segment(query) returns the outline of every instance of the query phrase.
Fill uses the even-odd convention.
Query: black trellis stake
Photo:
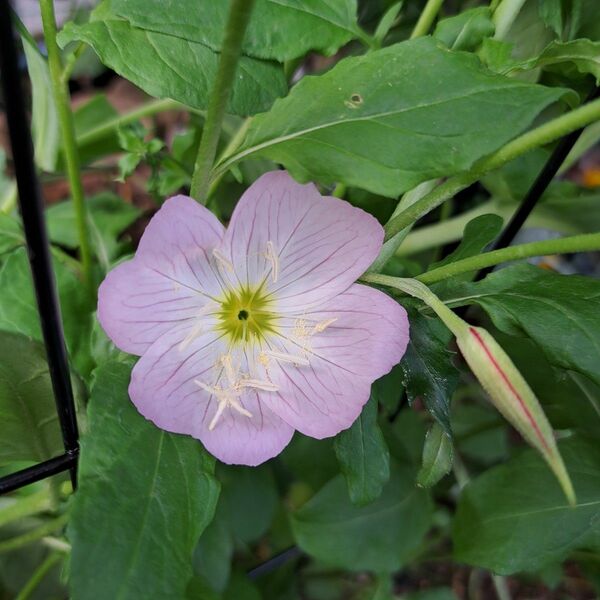
[[[67,355],[54,276],[52,271],[50,249],[43,214],[43,205],[34,162],[32,141],[25,110],[25,102],[19,73],[9,0],[0,0],[0,66],[2,87],[17,184],[19,203],[43,336],[52,384],[65,450],[64,454],[0,479],[0,495],[63,471],[69,470],[73,486],[76,487],[76,471],[79,449],[76,416]]]
[[[570,133],[560,140],[548,160],[530,188],[521,203],[500,235],[490,248],[492,250],[508,247],[522,227],[555,176],[582,133],[583,128]],[[492,271],[494,267],[488,267],[477,272],[475,280],[481,280]],[[600,88],[596,87],[587,99],[588,102],[599,96]]]

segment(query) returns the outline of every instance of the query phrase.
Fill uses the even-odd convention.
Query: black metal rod
[[[269,573],[290,561],[302,555],[301,550],[296,546],[292,546],[276,555],[248,571],[247,574],[250,579],[255,579]]]
[[[48,460],[4,477],[0,478],[0,495],[8,493],[24,486],[62,472],[68,470],[75,468],[77,460],[77,454],[65,454]]]
[[[43,205],[34,160],[31,136],[25,110],[24,97],[19,73],[9,0],[0,0],[0,61],[1,79],[19,199],[20,208],[26,240],[50,374],[66,453],[76,458],[78,454],[78,432],[71,380],[55,282],[51,264],[50,249],[43,214]],[[72,483],[76,486],[76,465],[74,460],[70,468]]]
[[[561,166],[582,133],[583,128],[569,134],[560,140],[542,170],[537,177],[519,206],[498,238],[490,248],[492,250],[508,247],[518,233],[559,170]],[[480,280],[489,274],[495,267],[488,267],[477,272],[475,280]],[[599,87],[595,89],[586,101],[594,100],[599,95]]]

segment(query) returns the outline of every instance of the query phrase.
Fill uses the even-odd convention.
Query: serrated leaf
[[[414,474],[411,469],[392,463],[390,480],[377,500],[365,507],[357,507],[350,502],[343,477],[339,475],[329,482],[307,503],[292,515],[292,528],[297,542],[304,551],[327,564],[353,570],[372,570],[378,572],[392,572],[401,567],[420,544],[431,523],[432,511],[432,502],[426,491],[416,488],[414,484]]]
[[[438,423],[434,423],[427,433],[423,450],[422,466],[417,476],[417,484],[423,487],[428,488],[433,486],[449,472],[452,467],[453,459],[453,445],[450,437]]]
[[[410,342],[406,352],[400,364],[404,374],[404,382],[409,400],[412,404],[419,399],[423,400],[427,409],[450,436],[449,406],[451,396],[458,382],[458,372],[452,363],[452,354],[446,349],[451,337],[447,329],[438,327],[439,321],[429,319],[413,309],[409,309],[410,335]]]
[[[91,45],[103,63],[153,96],[159,98],[172,98],[196,109],[206,109],[210,90],[216,76],[219,54],[205,45],[188,41],[179,37],[134,27],[127,21],[118,18],[105,9],[100,12],[97,19],[81,25],[68,22],[57,38],[62,46],[73,41],[81,41]],[[239,62],[237,74],[228,106],[230,112],[245,116],[267,109],[277,97],[285,93],[286,84],[282,69],[277,64],[243,55]]]
[[[453,537],[456,560],[485,568],[501,574],[535,570],[555,561],[564,559],[572,549],[585,546],[586,542],[598,527],[600,520],[600,451],[596,443],[574,438],[559,445],[576,490],[578,502],[576,506],[569,506],[559,486],[541,458],[533,451],[526,451],[505,464],[489,470],[469,484],[462,493],[453,527]]]
[[[242,49],[245,54],[262,59],[272,59],[282,62],[301,57],[311,50],[327,55],[333,54],[343,45],[360,34],[356,22],[356,0],[257,0],[244,39]],[[129,21],[133,26],[152,31],[164,33],[207,46],[215,51],[220,51],[230,4],[229,0],[181,0],[167,4],[160,0],[112,0],[111,7],[115,14]]]
[[[82,600],[113,600],[117,598],[183,598],[192,573],[192,553],[201,533],[212,519],[220,487],[213,476],[214,462],[194,439],[169,433],[159,429],[139,414],[129,399],[127,391],[131,368],[119,362],[108,362],[97,370],[88,412],[90,428],[83,438],[79,470],[79,487],[72,501],[68,535],[72,544],[70,578],[72,596]]]
[[[373,501],[381,495],[384,486],[390,478],[389,457],[389,450],[377,421],[378,403],[372,396],[358,418],[350,428],[339,433],[334,440],[334,448],[343,474],[346,480],[351,501],[358,506],[363,506]]]
[[[533,85],[495,75],[483,69],[477,58],[466,53],[448,52],[430,38],[420,38],[340,61],[333,69],[318,77],[304,77],[286,98],[277,102],[269,112],[253,118],[241,147],[215,167],[217,174],[249,156],[263,156],[282,164],[299,180],[315,180],[325,184],[341,183],[394,197],[422,182],[466,170],[477,160],[493,151],[526,129],[541,110],[563,96],[564,90]]]
[[[497,327],[506,334],[529,337],[536,343],[553,366],[578,372],[600,385],[600,319],[600,281],[589,277],[560,275],[526,264],[504,268],[477,283],[463,283],[444,290],[445,301],[455,305],[476,303],[488,313]]]
[[[0,440],[0,464],[6,464],[11,461],[42,461],[58,455],[63,449],[57,413],[44,346],[21,334],[0,331]]]

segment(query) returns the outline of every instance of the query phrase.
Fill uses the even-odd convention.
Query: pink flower
[[[105,331],[120,349],[141,356],[132,373],[129,395],[141,414],[166,431],[192,435],[222,462],[255,466],[278,454],[289,442],[295,429],[313,438],[331,437],[352,424],[369,398],[371,382],[388,372],[403,356],[408,340],[408,324],[405,309],[380,291],[354,283],[376,257],[383,243],[383,229],[372,216],[342,200],[321,196],[313,185],[299,185],[284,171],[264,174],[240,199],[226,231],[212,213],[188,197],[178,196],[167,200],[146,229],[134,259],[121,264],[109,273],[99,289],[98,317]]]

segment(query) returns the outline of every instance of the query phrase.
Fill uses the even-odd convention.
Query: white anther
[[[273,282],[277,282],[278,278],[279,270],[279,260],[277,255],[275,251],[274,243],[271,241],[267,241],[267,246],[266,259],[270,262],[271,266],[271,273]]]
[[[261,351],[258,356],[258,359],[260,363],[263,367],[268,368],[270,361],[270,360],[267,354],[263,351]]]
[[[265,351],[267,355],[279,361],[292,364],[296,366],[308,366],[309,362],[306,358],[299,356],[291,355],[271,350]]]
[[[221,357],[221,363],[225,370],[227,378],[229,382],[230,386],[235,386],[236,382],[236,373],[232,363],[231,355],[228,354]]]
[[[223,389],[217,386],[210,386],[199,380],[193,380],[198,386],[216,398],[218,406],[216,411],[209,425],[208,429],[212,431],[218,422],[226,407],[231,407],[239,413],[248,418],[254,417],[249,411],[242,406],[238,399],[242,392],[238,383],[228,389]]]
[[[224,401],[218,401],[217,409],[208,427],[209,431],[212,431],[216,425],[224,410],[228,402]]]
[[[318,323],[314,326],[312,334],[313,333],[320,333],[324,331],[331,325],[339,319],[335,318],[330,318],[332,319],[325,320]]]
[[[249,388],[258,389],[264,391],[270,391],[275,392],[279,390],[279,387],[271,382],[253,379],[242,379],[239,383],[240,386]]]
[[[223,266],[227,270],[233,272],[234,268],[233,263],[218,249],[214,247],[212,253],[217,262]]]

